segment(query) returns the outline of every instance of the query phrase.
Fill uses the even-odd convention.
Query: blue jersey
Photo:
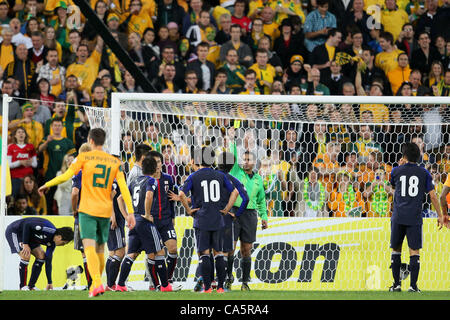
[[[132,198],[135,215],[145,215],[145,200],[147,191],[155,192],[158,187],[158,181],[149,176],[143,175],[136,178],[130,183],[129,188]],[[155,201],[153,198],[152,209],[155,205]]]
[[[424,168],[416,164],[408,163],[395,168],[391,171],[391,184],[395,190],[393,205],[393,212],[391,220],[396,223],[407,225],[417,225],[422,224],[422,210],[425,197],[430,191],[434,190],[434,184],[430,173]]]
[[[120,189],[118,185],[116,180],[114,180],[112,187],[115,192],[116,192],[114,197],[113,198],[113,208],[116,222],[118,226],[122,228],[123,227],[125,226],[125,219],[122,214],[119,208],[118,202],[118,198],[121,194]]]
[[[40,245],[44,245],[47,247],[45,255],[46,274],[48,283],[52,283],[52,257],[56,246],[53,239],[57,228],[49,221],[45,219],[36,217],[25,218],[15,221],[8,226],[7,231],[9,234],[7,237],[13,234],[17,235],[17,242],[29,245],[32,250]]]
[[[228,201],[230,193],[234,190],[234,187],[230,181],[224,173],[210,168],[202,168],[190,175],[186,180],[181,190],[186,194],[191,193],[192,207],[200,209],[194,213],[194,227],[202,230],[211,231],[222,229],[224,225],[222,214],[220,210],[224,209],[225,205]]]
[[[153,204],[151,213],[154,219],[155,225],[161,225],[169,223],[173,219],[175,218],[174,202],[169,200],[168,192],[171,191],[177,193],[174,187],[174,183],[172,177],[162,172],[160,179],[157,180],[157,185],[156,189],[154,193]]]
[[[224,172],[227,177],[233,185],[238,191],[240,196],[242,199],[241,205],[240,206],[236,213],[235,212],[236,217],[241,215],[247,207],[247,205],[249,201],[249,197],[247,193],[243,184],[236,178],[228,173]],[[224,204],[224,208],[225,207],[228,201],[227,199]]]

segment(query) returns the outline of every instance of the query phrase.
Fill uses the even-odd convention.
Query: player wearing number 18
[[[95,128],[90,130],[88,137],[88,142],[91,146],[91,151],[80,154],[72,163],[68,170],[63,174],[49,181],[38,190],[41,194],[46,191],[51,187],[59,184],[71,178],[81,170],[82,172],[82,191],[78,210],[79,216],[80,236],[81,236],[87,260],[88,268],[92,277],[92,284],[89,293],[90,297],[96,296],[104,292],[104,288],[102,284],[101,277],[105,264],[104,251],[104,246],[108,239],[109,233],[109,223],[111,215],[113,211],[113,203],[111,199],[112,184],[115,178],[119,187],[126,205],[128,213],[128,225],[131,230],[135,223],[131,198],[121,166],[121,161],[102,150],[106,135],[104,130],[100,128]]]
[[[438,228],[441,229],[446,223],[446,218],[441,213],[437,196],[434,189],[434,184],[430,173],[425,169],[417,164],[421,154],[417,145],[413,143],[405,143],[402,150],[403,155],[399,166],[393,169],[391,175],[391,185],[395,189],[393,207],[393,213],[391,219],[391,239],[390,239],[392,251],[391,260],[391,266],[394,282],[389,290],[397,292],[401,290],[400,274],[401,264],[401,252],[403,240],[406,236],[410,253],[410,286],[409,291],[414,292],[420,292],[417,286],[417,281],[420,268],[420,250],[422,247],[422,226],[423,222],[422,213],[422,207],[425,196],[428,193],[438,215]]]

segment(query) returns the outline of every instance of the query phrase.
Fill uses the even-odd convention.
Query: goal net
[[[163,170],[172,177],[179,188],[192,170],[190,163],[191,150],[196,147],[211,146],[218,153],[235,149],[237,159],[241,167],[244,152],[250,151],[255,159],[255,171],[263,178],[270,229],[259,231],[252,255],[252,281],[257,288],[310,289],[383,289],[390,284],[389,219],[393,198],[393,190],[389,182],[391,170],[400,162],[402,143],[407,142],[417,143],[421,151],[420,165],[430,170],[439,196],[450,167],[450,99],[442,97],[378,97],[246,95],[138,94],[113,93],[111,109],[86,108],[91,127],[101,126],[108,131],[107,149],[113,154],[121,155],[126,175],[134,165],[134,148],[141,143],[149,144],[153,149],[162,153],[164,159]],[[441,287],[448,291],[450,283],[439,276],[439,270],[449,270],[448,248],[440,244],[448,243],[448,236],[435,230],[436,211],[427,197],[423,205],[425,244],[429,259],[423,259],[421,278],[425,283],[422,287],[436,290]],[[179,250],[179,256],[175,279],[186,283],[188,288],[194,285],[197,258],[191,218],[186,217],[182,206],[178,203],[176,224]],[[144,266],[137,264],[130,278],[130,282],[142,280]],[[235,259],[235,286],[241,274],[240,259]],[[407,277],[407,250],[403,250],[404,274]]]

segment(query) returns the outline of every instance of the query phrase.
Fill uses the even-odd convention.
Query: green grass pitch
[[[222,294],[218,294],[215,292],[208,294],[200,293],[196,293],[186,290],[175,292],[164,293],[160,292],[138,291],[128,292],[107,292],[100,296],[93,298],[88,298],[88,291],[69,291],[55,290],[53,291],[4,291],[0,293],[0,300],[195,300],[199,301],[212,300],[234,300],[238,301],[279,300],[450,300],[450,292],[446,291],[425,291],[421,293],[399,292],[393,293],[385,291],[261,291],[242,292],[237,290]]]

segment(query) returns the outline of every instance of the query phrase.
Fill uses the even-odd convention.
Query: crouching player
[[[45,219],[36,217],[24,218],[13,222],[6,228],[5,235],[12,253],[18,253],[20,257],[19,270],[19,277],[20,281],[19,288],[22,290],[33,290],[41,272],[43,264],[45,263],[47,282],[46,290],[53,290],[52,277],[52,263],[53,253],[56,246],[62,246],[67,244],[73,240],[74,236],[73,228],[68,227],[56,228],[51,222]],[[28,272],[28,265],[32,254],[35,257],[28,286],[26,285]],[[45,245],[47,248],[45,253],[40,245]]]
[[[128,291],[125,283],[130,273],[133,264],[135,260],[142,251],[146,252],[148,260],[148,265],[155,265],[155,268],[150,273],[154,284],[161,282],[161,291],[172,291],[172,286],[168,281],[167,270],[165,260],[165,251],[163,246],[162,239],[153,222],[152,210],[154,194],[158,188],[158,181],[151,176],[156,173],[157,163],[152,157],[148,156],[142,161],[143,175],[133,180],[129,186],[130,192],[133,196],[133,202],[136,224],[133,230],[130,230],[128,237],[128,252],[121,265],[118,283],[115,287],[116,291]]]

